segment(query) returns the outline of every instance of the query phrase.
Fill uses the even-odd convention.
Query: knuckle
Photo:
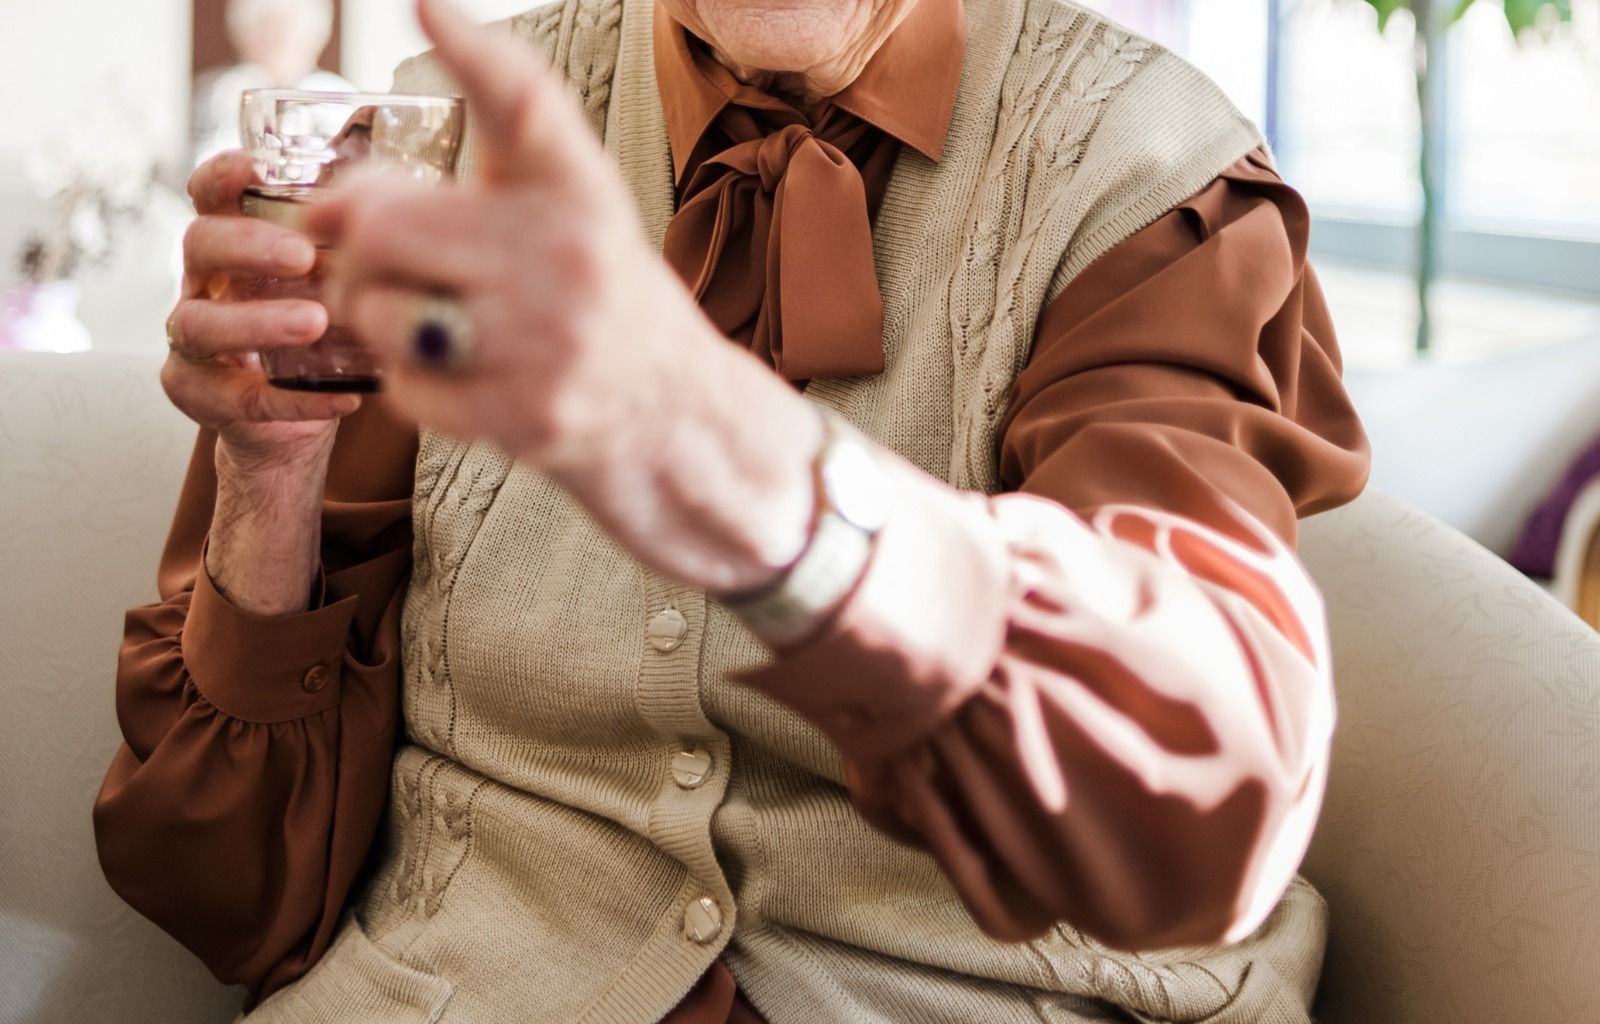
[[[243,183],[239,182],[237,187],[230,187],[230,177],[238,166],[240,152],[236,150],[217,155],[199,166],[188,180],[188,192],[197,209],[203,213],[215,212],[226,205],[226,201],[236,195]]]
[[[181,361],[176,354],[170,354],[160,368],[159,380],[163,390],[169,401],[181,408],[180,397],[180,390],[182,371]]]
[[[236,223],[211,215],[203,215],[194,220],[185,231],[184,250],[190,265],[204,269],[222,269],[232,247],[229,243],[230,234],[247,231],[251,222],[240,220]]]
[[[206,202],[213,192],[215,184],[222,175],[226,154],[219,154],[200,164],[190,175],[187,181],[187,188],[190,198],[197,203]]]
[[[173,339],[180,345],[190,341],[203,332],[204,311],[199,300],[188,299],[180,302],[175,308],[168,322]]]
[[[568,288],[584,293],[591,293],[599,289],[606,277],[603,257],[592,240],[575,230],[558,234],[550,243],[546,264],[560,274],[562,281]]]
[[[199,420],[196,390],[196,368],[175,353],[171,353],[162,365],[159,376],[160,385],[170,404],[192,419]]]
[[[237,420],[244,422],[264,422],[271,419],[270,411],[267,407],[266,396],[262,388],[250,388],[244,390],[239,396],[235,413]]]
[[[217,172],[208,163],[195,171],[188,181],[188,194],[192,205],[197,213],[208,214],[216,204],[216,182]]]
[[[185,230],[183,238],[183,249],[191,258],[200,255],[204,252],[210,229],[208,223],[208,217],[200,216],[190,222]]]

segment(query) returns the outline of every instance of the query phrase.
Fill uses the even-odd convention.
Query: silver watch
[[[853,590],[866,571],[876,537],[887,521],[891,505],[892,486],[870,443],[835,414],[822,410],[823,442],[811,465],[816,505],[811,532],[804,549],[776,584],[754,593],[724,596],[721,601],[765,641],[776,646],[795,642],[814,632]]]

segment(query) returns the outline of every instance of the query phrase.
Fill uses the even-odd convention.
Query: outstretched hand
[[[420,0],[419,15],[441,65],[460,85],[476,135],[478,180],[430,188],[394,178],[369,177],[317,209],[307,227],[341,251],[328,301],[335,319],[348,324],[383,363],[386,394],[401,414],[452,437],[486,440],[562,483],[615,538],[641,560],[689,584],[738,591],[765,583],[799,551],[810,522],[810,457],[818,442],[817,420],[788,385],[720,336],[643,235],[628,188],[560,78],[532,51],[506,34],[472,26],[448,0]],[[444,372],[416,360],[417,324],[431,297],[444,293],[460,304],[476,339],[465,364]]]
[[[422,0],[418,10],[439,62],[458,83],[474,125],[479,179],[467,184],[431,187],[379,173],[367,176],[316,210],[307,229],[333,242],[340,255],[327,301],[332,309],[382,361],[389,396],[402,414],[453,437],[491,440],[519,459],[553,471],[581,465],[603,455],[639,417],[658,417],[683,377],[685,352],[718,340],[686,292],[645,241],[627,189],[564,84],[536,53],[507,34],[476,27],[445,0]],[[467,365],[447,373],[417,363],[414,350],[417,320],[430,294],[454,297],[469,318],[475,342]]]

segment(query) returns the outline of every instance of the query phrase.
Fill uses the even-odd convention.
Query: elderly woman
[[[94,811],[103,865],[117,891],[247,993],[250,1022],[817,1021],[1306,1021],[1324,944],[1323,902],[1295,873],[1318,814],[1334,712],[1322,605],[1291,551],[1298,516],[1349,500],[1364,484],[1367,444],[1342,388],[1332,327],[1306,256],[1306,206],[1274,173],[1261,138],[1205,78],[1170,54],[1063,0],[558,0],[489,33],[425,1],[435,53],[401,66],[401,90],[463,92],[472,115],[464,182],[434,191],[378,180],[319,208],[309,227],[347,253],[328,305],[383,361],[387,401],[271,390],[248,352],[317,338],[330,315],[317,303],[227,301],[227,275],[307,273],[314,251],[301,235],[234,215],[251,169],[234,153],[196,172],[186,298],[174,312],[166,389],[203,428],[160,572],[161,602],[129,613],[116,694],[124,738]]]

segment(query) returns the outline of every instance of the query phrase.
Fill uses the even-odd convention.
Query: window
[[[1422,204],[1419,180],[1420,124],[1412,62],[1414,24],[1407,12],[1396,13],[1385,34],[1378,33],[1374,8],[1363,0],[1098,0],[1091,5],[1174,48],[1218,80],[1243,111],[1267,129],[1285,177],[1307,197],[1317,220],[1312,246],[1317,253],[1395,269],[1410,268],[1415,250],[1414,226]],[[1441,261],[1445,273],[1600,295],[1600,0],[1571,0],[1574,20],[1518,42],[1507,27],[1501,0],[1480,0],[1446,36],[1435,58],[1441,66],[1437,179],[1444,222]]]
[[[1281,106],[1274,139],[1282,172],[1313,204],[1340,215],[1410,223],[1421,207],[1418,178],[1419,122],[1409,34],[1393,26],[1387,35],[1378,34],[1372,8],[1358,0],[1284,0],[1280,13],[1279,82]]]
[[[1453,58],[1449,79],[1451,146],[1448,156],[1447,216],[1462,227],[1485,232],[1509,232],[1566,237],[1600,242],[1600,40],[1587,33],[1600,30],[1600,4],[1578,4],[1574,13],[1581,19],[1552,39],[1518,44],[1490,4],[1476,4],[1452,34]]]
[[[1319,253],[1397,269],[1410,267],[1421,195],[1418,181],[1419,119],[1411,59],[1413,23],[1406,12],[1395,15],[1386,34],[1377,33],[1375,11],[1363,0],[1088,0],[1089,5],[1177,50],[1218,81],[1242,111],[1267,129],[1285,177],[1306,195],[1318,220],[1312,243]],[[1547,39],[1513,40],[1497,0],[1480,0],[1445,37],[1440,172],[1445,224],[1442,263],[1447,272],[1600,294],[1600,0],[1571,0],[1575,19]],[[427,47],[402,0],[344,0],[344,71],[362,88],[388,88],[395,63]],[[506,17],[532,5],[533,0],[466,0],[468,11],[482,20]]]

